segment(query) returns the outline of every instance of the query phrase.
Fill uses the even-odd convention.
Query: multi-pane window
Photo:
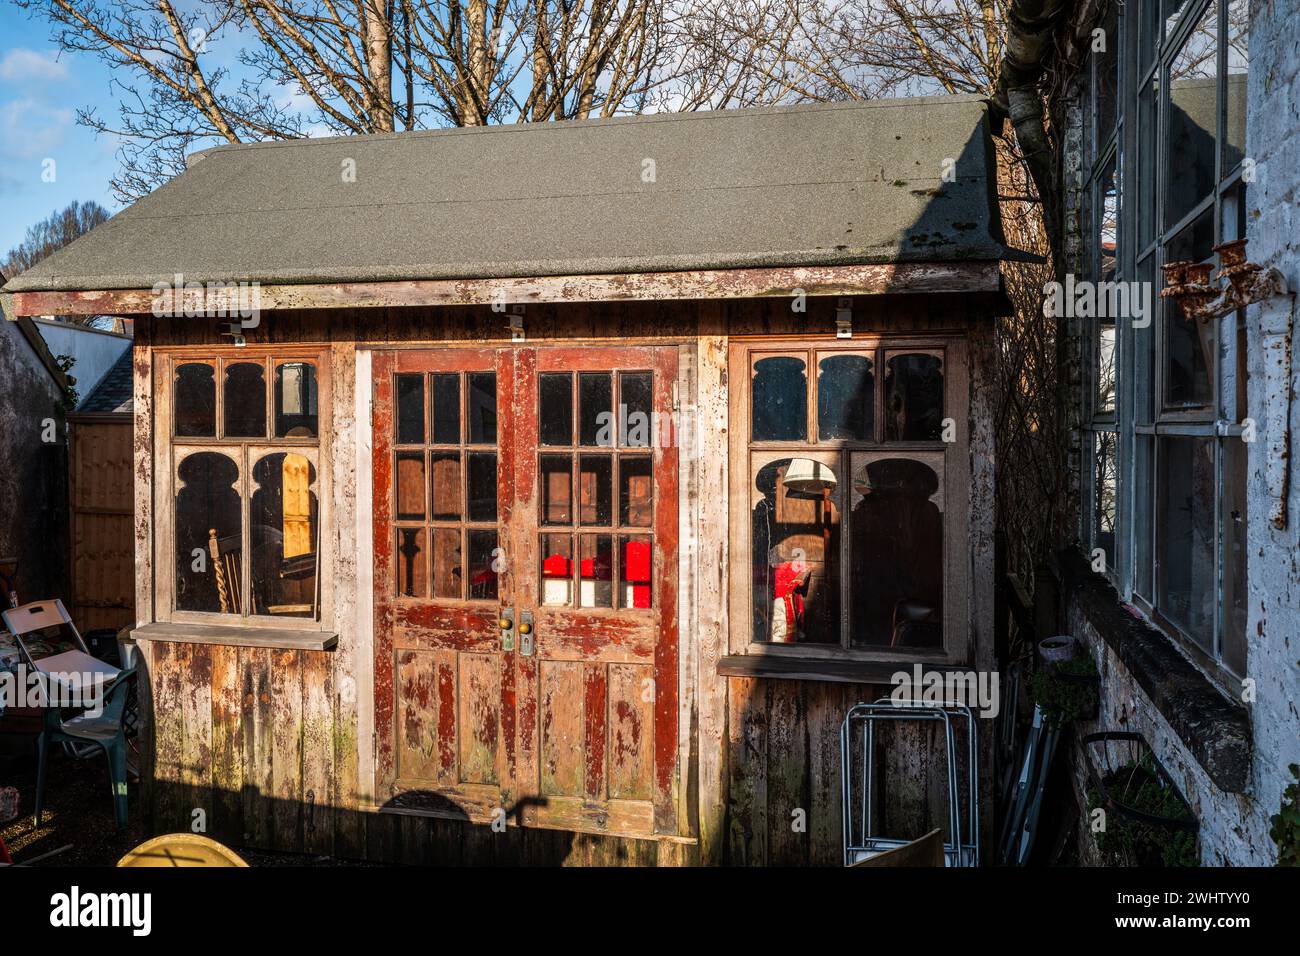
[[[538,383],[539,567],[541,604],[548,606],[649,610],[652,606],[654,496],[653,491],[652,428],[653,372],[646,370],[541,372]]]
[[[1086,224],[1085,279],[1136,282],[1137,301],[1150,304],[1145,314],[1131,307],[1117,318],[1094,319],[1085,345],[1091,377],[1085,400],[1084,486],[1087,492],[1083,538],[1090,550],[1104,552],[1107,569],[1128,598],[1231,674],[1244,673],[1245,559],[1244,447],[1240,434],[1246,408],[1243,317],[1193,321],[1171,300],[1158,298],[1162,265],[1174,261],[1212,262],[1214,244],[1244,235],[1248,161],[1244,155],[1248,0],[1143,0],[1112,6],[1105,19],[1106,52],[1094,54],[1086,71],[1084,130],[1090,138],[1081,221]]]
[[[396,406],[394,457],[395,592],[399,597],[483,601],[496,601],[502,553],[499,549],[498,512],[497,382],[494,371],[397,374],[395,384]]]
[[[242,350],[223,355],[164,357],[170,396],[169,458],[172,470],[171,534],[174,545],[173,609],[181,613],[219,615],[230,618],[311,619],[319,618],[320,440],[318,356],[297,357]]]
[[[963,545],[962,522],[954,523],[948,481],[958,410],[953,408],[952,343],[947,340],[888,342],[755,342],[732,346],[732,381],[738,384],[734,424],[743,431],[743,458],[733,461],[733,509],[744,503],[744,513],[732,514],[741,539],[735,545],[747,567],[741,585],[752,645],[795,645],[863,654],[885,650],[942,653],[955,642],[954,614],[961,605],[962,585],[953,576],[953,547]]]

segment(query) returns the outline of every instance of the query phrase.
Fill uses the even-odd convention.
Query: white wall
[[[131,347],[132,340],[130,336],[98,330],[48,319],[37,319],[36,324],[53,355],[68,354],[77,360],[68,373],[75,378],[79,398],[84,400],[124,351]]]
[[[1300,387],[1300,364],[1293,358],[1297,342],[1295,294],[1248,309],[1249,411],[1259,422],[1260,434],[1248,451],[1248,519],[1249,563],[1248,676],[1256,682],[1257,701],[1251,706],[1255,743],[1252,788],[1260,813],[1277,813],[1290,763],[1300,763],[1300,478],[1296,463],[1300,433],[1300,403],[1291,397]],[[1300,241],[1295,232],[1297,194],[1300,188],[1300,23],[1291,4],[1255,0],[1252,5],[1248,99],[1247,158],[1255,162],[1255,182],[1248,185],[1248,254],[1249,260],[1279,269],[1293,292],[1300,287]],[[1280,531],[1270,521],[1283,479],[1289,473],[1288,527]],[[1290,458],[1280,457],[1289,435]]]

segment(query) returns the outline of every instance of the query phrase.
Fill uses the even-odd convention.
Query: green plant
[[[1082,653],[1069,660],[1040,666],[1029,679],[1030,698],[1038,705],[1049,725],[1058,728],[1069,722],[1085,718],[1094,713],[1097,706],[1099,675],[1090,654]]]
[[[1300,765],[1291,764],[1288,768],[1297,781],[1284,789],[1279,813],[1271,817],[1270,835],[1278,847],[1277,866],[1300,866]]]
[[[1106,808],[1106,827],[1095,833],[1097,847],[1109,865],[1195,867],[1200,866],[1196,832],[1181,825],[1195,823],[1195,818],[1176,788],[1162,779],[1150,754],[1146,754],[1137,762],[1125,764],[1102,778],[1102,783],[1110,797],[1109,801],[1093,788],[1088,791],[1089,814],[1099,807]],[[1130,816],[1125,809],[1167,821],[1164,825]]]

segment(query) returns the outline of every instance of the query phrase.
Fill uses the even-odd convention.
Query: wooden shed
[[[998,261],[1007,257],[997,213],[989,119],[980,98],[945,97],[264,143],[200,152],[183,174],[7,286],[16,314],[108,312],[134,316],[135,605],[152,718],[145,800],[156,831],[204,825],[233,843],[373,858],[444,862],[839,863],[839,724],[849,704],[882,696],[900,670],[992,670],[994,497],[990,395],[994,318],[1005,306]],[[882,758],[899,781],[883,809],[896,832],[928,829],[941,777],[926,739],[900,734]]]

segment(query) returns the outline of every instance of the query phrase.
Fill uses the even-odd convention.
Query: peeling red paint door
[[[498,624],[502,608],[514,605],[513,578],[506,562],[513,496],[514,354],[509,348],[375,352],[372,414],[375,578],[375,709],[379,794],[383,803],[488,823],[509,807],[515,776],[516,667]]]
[[[531,825],[632,835],[679,832],[675,808],[678,725],[677,601],[678,458],[672,412],[678,350],[670,348],[592,346],[523,347],[515,355],[513,551],[513,592],[522,618],[532,615],[532,634],[521,634],[517,657],[518,721],[517,797],[524,803],[523,820]]]

